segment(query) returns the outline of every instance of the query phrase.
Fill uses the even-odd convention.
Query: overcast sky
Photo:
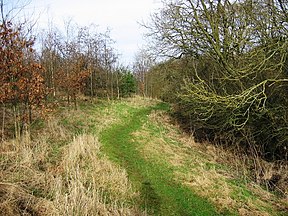
[[[20,1],[27,2],[27,1],[31,2],[28,7],[30,10],[34,8],[37,13],[41,12],[41,16],[39,22],[40,27],[47,26],[48,20],[52,21],[57,26],[61,28],[65,20],[72,18],[74,22],[82,26],[88,26],[93,23],[94,24],[99,25],[99,31],[104,32],[108,27],[111,31],[110,35],[116,42],[115,47],[122,56],[120,58],[121,63],[127,64],[132,62],[136,51],[144,45],[143,34],[146,30],[137,23],[148,20],[151,13],[161,7],[161,0],[11,0],[15,2]]]

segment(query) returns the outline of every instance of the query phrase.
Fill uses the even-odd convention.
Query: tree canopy
[[[227,0],[212,1],[208,0],[179,0],[177,1],[165,1],[163,9],[152,16],[151,23],[146,25],[150,32],[149,37],[153,42],[156,53],[165,56],[170,60],[150,70],[150,77],[160,73],[166,82],[165,86],[170,86],[171,88],[163,87],[162,96],[175,104],[175,110],[179,118],[195,131],[196,135],[202,138],[240,145],[250,149],[256,148],[267,158],[287,158],[288,142],[288,117],[287,113],[288,65],[288,23],[286,10],[287,4],[283,1],[260,0],[262,1],[244,0],[231,1]]]

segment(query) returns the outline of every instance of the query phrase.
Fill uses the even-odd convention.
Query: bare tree
[[[137,78],[138,82],[138,93],[144,96],[148,95],[148,86],[149,84],[147,78],[147,73],[155,63],[154,60],[147,50],[142,49],[136,54],[133,67],[133,71]]]
[[[200,127],[223,133],[234,130],[236,134],[242,133],[244,139],[248,137],[252,140],[256,138],[262,142],[261,137],[267,137],[262,147],[275,152],[274,147],[283,150],[288,140],[288,133],[281,134],[276,131],[284,130],[288,121],[286,113],[283,109],[286,105],[287,72],[288,26],[284,1],[264,0],[259,1],[249,0],[239,0],[235,1],[223,0],[216,1],[210,0],[179,0],[177,1],[166,1],[162,10],[152,16],[151,24],[146,26],[151,31],[148,35],[154,42],[156,52],[160,55],[181,59],[190,59],[188,66],[190,71],[188,76],[181,78],[185,81],[178,96],[182,109],[182,114],[191,119]],[[269,128],[263,128],[259,133],[259,126],[255,126],[257,122],[265,121],[271,119]],[[281,124],[275,121],[271,116],[278,116],[284,115]],[[275,139],[277,133],[278,143],[269,149]],[[275,131],[274,135],[270,135],[269,131]],[[268,112],[272,115],[266,116]]]

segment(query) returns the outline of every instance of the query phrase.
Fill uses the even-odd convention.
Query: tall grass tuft
[[[13,139],[4,141],[0,143],[0,215],[10,216],[25,215],[56,215],[124,215],[146,215],[137,207],[138,195],[132,188],[125,171],[111,162],[101,153],[101,149],[97,137],[87,134],[83,134],[73,137],[73,133],[66,128],[58,117],[51,117],[47,121],[42,129],[31,134],[27,132],[18,140]]]

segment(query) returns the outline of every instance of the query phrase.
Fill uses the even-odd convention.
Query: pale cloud
[[[99,26],[100,31],[105,31],[108,27],[111,31],[110,35],[116,42],[115,47],[122,56],[121,61],[126,64],[131,63],[136,52],[144,44],[143,39],[143,35],[144,29],[140,27],[139,22],[148,20],[151,13],[161,6],[160,1],[154,0],[97,0],[48,0],[44,1],[38,0],[32,0],[31,4],[32,8],[33,6],[38,10],[44,11],[40,19],[41,25],[47,26],[48,18],[58,26],[63,29],[63,21],[72,18],[74,22],[78,23],[80,25],[85,25],[87,26],[93,23]],[[49,7],[49,10],[44,10]]]

